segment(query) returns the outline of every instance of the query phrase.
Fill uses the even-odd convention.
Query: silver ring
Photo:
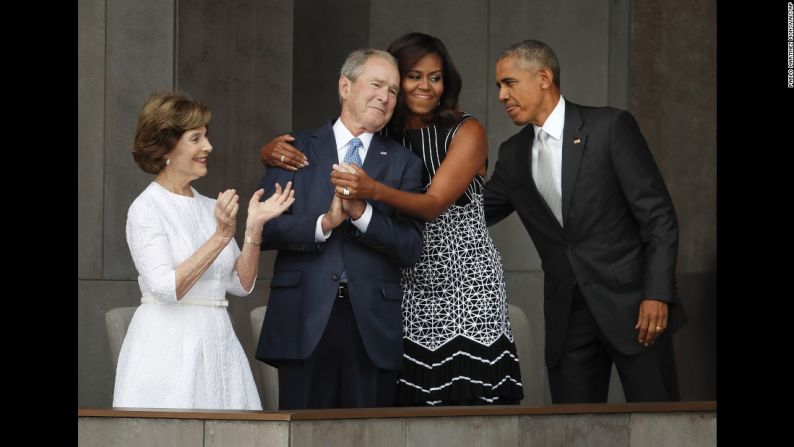
[[[342,192],[344,196],[349,196],[350,194],[350,192],[348,188],[346,187],[344,187]]]
[[[281,162],[283,163],[285,158],[285,155],[282,155],[280,161]]]

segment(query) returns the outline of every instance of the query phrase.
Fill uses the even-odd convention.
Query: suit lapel
[[[386,165],[388,160],[397,146],[393,144],[392,140],[377,133],[375,133],[367,151],[366,157],[364,161],[363,168],[370,177],[374,179],[378,179],[382,170]]]
[[[561,202],[563,223],[568,222],[568,214],[574,188],[578,175],[582,157],[586,143],[587,135],[581,131],[583,123],[578,106],[566,100],[566,106],[565,121],[563,131],[563,144],[561,178],[561,185],[562,189]]]
[[[332,123],[330,121],[323,126],[315,130],[312,134],[312,144],[307,155],[314,165],[316,160],[318,169],[328,173],[327,179],[320,182],[321,191],[317,191],[324,193],[319,197],[331,197],[334,193],[334,189],[333,185],[330,181],[330,174],[332,170],[332,165],[339,162],[335,139],[332,127]]]

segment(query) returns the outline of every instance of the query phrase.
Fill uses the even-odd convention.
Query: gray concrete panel
[[[489,67],[487,50],[488,22],[482,19],[488,15],[488,2],[472,0],[442,0],[431,2],[420,0],[405,0],[396,2],[388,0],[371,0],[370,5],[370,44],[375,47],[385,49],[395,38],[409,32],[423,32],[439,38],[446,46],[463,80],[463,87],[460,98],[461,109],[475,116],[483,125],[487,126],[486,106],[487,102],[486,90],[491,84],[486,85]]]
[[[78,407],[111,407],[115,377],[115,371],[110,352],[105,324],[105,312],[117,307],[136,306],[140,303],[140,291],[136,281],[78,281]]]
[[[519,421],[521,440],[521,446],[528,447],[542,446],[591,447],[628,447],[630,439],[630,414],[604,414],[602,415],[578,415],[574,417],[567,415],[529,416],[521,416]]]
[[[258,162],[260,147],[274,136],[290,130],[292,111],[292,2],[288,0],[242,1],[232,3],[200,0],[180,1],[178,13],[176,69],[176,84],[178,88],[207,103],[212,111],[209,137],[214,149],[209,160],[209,174],[193,183],[202,194],[215,198],[219,192],[229,188],[235,188],[240,197],[241,208],[238,214],[236,239],[239,245],[243,240],[248,201],[258,187],[265,168]],[[260,264],[260,276],[272,275],[272,265],[267,269],[264,258]]]
[[[630,62],[629,58],[631,38],[631,0],[611,0],[609,7],[609,44],[608,87],[608,100],[607,104],[613,107],[624,109],[628,108]]]
[[[204,422],[200,420],[161,419],[119,418],[96,418],[80,417],[78,421],[78,445],[82,447],[198,447],[203,445],[203,430]]]
[[[294,4],[293,103],[293,129],[300,130],[317,128],[328,120],[338,117],[341,109],[338,99],[338,89],[339,71],[347,55],[353,50],[369,46],[369,14],[370,2],[366,0],[349,0],[342,2],[331,0],[296,0]]]
[[[336,420],[301,421],[293,421],[291,425],[291,432],[290,447],[311,447],[315,446],[332,447],[365,446],[376,447],[402,447],[406,445],[405,434],[405,419],[354,419],[346,420],[338,419]]]
[[[543,310],[543,272],[506,272],[505,277],[507,285],[507,299],[509,303],[517,305],[522,308],[528,319],[530,328],[530,340],[515,340],[518,349],[529,349],[529,363],[523,362],[520,365],[522,377],[522,383],[525,397],[521,405],[546,405],[551,403],[545,363],[545,324]]]
[[[207,420],[204,429],[205,436],[203,446],[210,447],[245,446],[256,447],[289,447],[289,422],[265,421],[233,421]]]
[[[610,378],[610,382],[607,399],[607,403],[625,403],[626,401],[624,392],[617,369],[613,363]]]
[[[631,414],[631,428],[630,447],[677,447],[681,446],[704,447],[717,446],[716,428],[717,420],[715,413],[703,414],[647,414]]]
[[[679,226],[678,284],[681,299],[689,319],[688,323],[674,338],[682,400],[707,400],[716,398],[716,273],[716,16],[716,1],[710,0],[705,2],[668,2],[634,1],[632,7],[631,83],[629,108],[636,117],[669,189],[677,213]]]
[[[517,416],[492,416],[486,417],[478,416],[476,417],[463,417],[451,418],[447,417],[425,418],[412,418],[406,420],[406,447],[418,447],[429,446],[440,447],[479,446],[519,446],[519,428]]]
[[[590,105],[606,105],[608,96],[609,52],[609,2],[581,2],[573,0],[552,1],[545,0],[525,3],[513,2],[509,7],[499,1],[490,1],[488,14],[489,28],[489,58],[488,85],[495,85],[494,71],[496,59],[507,46],[525,39],[538,39],[550,45],[557,55],[561,66],[561,84],[563,96],[574,102]],[[493,163],[497,158],[499,144],[521,129],[512,123],[499,102],[496,87],[488,90],[488,122],[490,157]]]
[[[78,209],[78,279],[100,279],[102,274],[102,228],[104,109],[105,75],[105,2],[98,0],[79,0],[78,5]]]
[[[153,178],[139,169],[135,164],[129,150],[133,141],[138,114],[147,97],[154,91],[173,89],[174,1],[145,0],[133,2],[121,0],[107,0],[107,59],[105,120],[104,189],[103,278],[108,279],[133,279],[137,276],[127,247],[125,235],[126,214],[130,204]]]
[[[508,218],[488,228],[496,246],[500,252],[504,269],[514,271],[542,271],[541,262],[539,255],[525,227],[516,213],[512,213]],[[490,160],[495,163],[495,157]]]
[[[634,2],[631,59],[630,109],[636,116],[670,191],[678,216],[680,232],[679,272],[716,271],[716,1],[690,2],[679,1],[660,3],[648,1]]]

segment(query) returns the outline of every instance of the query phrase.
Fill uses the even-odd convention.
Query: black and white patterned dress
[[[427,222],[423,235],[423,251],[420,259],[412,268],[404,268],[402,274],[403,298],[404,369],[398,382],[398,405],[471,405],[492,403],[501,404],[518,403],[523,396],[519,365],[507,311],[505,283],[500,256],[487,230],[483,205],[483,178],[478,175],[454,204],[434,220]],[[448,130],[434,126],[418,129],[407,129],[392,136],[423,159],[425,167],[425,190],[429,188],[436,171],[445,158],[450,143],[458,128],[472,116],[464,114],[461,121]]]

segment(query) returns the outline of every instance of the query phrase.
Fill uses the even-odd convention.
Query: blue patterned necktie
[[[358,137],[354,137],[354,138],[350,140],[349,146],[347,151],[342,162],[357,165],[355,166],[362,167],[362,161],[359,154],[359,148],[364,145]]]
[[[349,146],[343,160],[343,163],[353,164],[359,167],[363,166],[362,165],[362,161],[360,157],[358,149],[364,145],[358,137],[354,137],[354,138],[350,140]],[[340,280],[340,282],[346,283],[348,279],[347,277],[346,270],[343,270]]]

